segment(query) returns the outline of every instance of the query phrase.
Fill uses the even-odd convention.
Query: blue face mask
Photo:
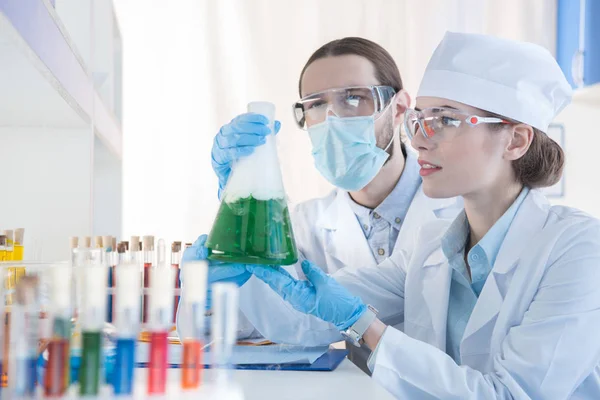
[[[358,191],[365,187],[378,173],[389,156],[386,151],[376,146],[375,127],[375,121],[374,116],[341,118],[334,116],[327,116],[325,121],[307,129],[313,146],[313,155],[316,167],[323,176],[332,184],[347,191]]]

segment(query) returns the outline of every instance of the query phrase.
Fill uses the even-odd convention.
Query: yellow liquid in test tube
[[[13,257],[13,261],[23,261],[24,248],[23,244],[24,234],[24,228],[19,228],[14,231]],[[15,282],[18,283],[21,278],[25,275],[25,267],[15,267]]]
[[[24,248],[23,245],[15,243],[13,253],[13,260],[16,261],[22,261],[23,259]],[[19,281],[23,275],[24,277],[26,272],[25,267],[16,267],[15,270],[15,282],[17,285]]]

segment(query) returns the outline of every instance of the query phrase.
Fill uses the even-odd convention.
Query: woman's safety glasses
[[[482,117],[471,114],[467,112],[451,108],[443,107],[433,107],[420,110],[408,109],[405,113],[404,123],[406,132],[410,140],[416,136],[419,130],[428,139],[433,139],[438,140],[451,135],[464,123],[469,126],[475,126],[481,124],[510,124],[510,122],[500,118],[492,117]]]
[[[293,105],[293,109],[296,122],[300,128],[305,130],[309,127],[325,121],[327,116],[330,112],[337,117],[342,118],[372,116],[382,111],[389,105],[395,94],[395,90],[389,86],[358,86],[344,88],[332,89],[309,95],[301,99]]]

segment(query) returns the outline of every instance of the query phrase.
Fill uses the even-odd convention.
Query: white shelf
[[[61,21],[58,14],[47,0],[0,0],[0,93],[0,126],[34,126],[56,128],[82,128],[94,126],[94,133],[109,150],[120,159],[122,152],[122,135],[120,123],[110,108],[95,89],[90,66],[84,65],[84,59],[78,51]]]

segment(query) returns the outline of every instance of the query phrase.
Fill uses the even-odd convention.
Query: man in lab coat
[[[300,99],[294,106],[296,120],[300,128],[307,130],[312,142],[315,165],[324,177],[336,187],[328,196],[300,203],[291,213],[293,229],[300,256],[298,266],[289,269],[292,274],[302,275],[300,263],[304,258],[310,260],[331,274],[347,266],[364,268],[375,267],[397,251],[410,252],[419,225],[435,219],[453,219],[461,208],[455,199],[428,199],[422,192],[418,166],[415,154],[407,150],[399,135],[404,112],[410,105],[410,97],[403,87],[399,71],[390,54],[380,46],[366,39],[349,37],[325,44],[310,57],[301,74],[299,84]],[[255,146],[261,145],[270,131],[266,118],[256,114],[242,114],[221,128],[215,138],[212,154],[213,167],[219,178],[219,196],[226,185],[233,161],[251,153]],[[209,282],[232,280],[241,285],[241,297],[265,304],[281,302],[280,298],[270,290],[266,290],[264,283],[242,269],[239,274],[219,268],[220,276],[210,273]],[[251,315],[246,315],[252,326],[239,336],[248,336],[254,327],[263,335],[275,341],[280,337],[288,342],[297,328],[294,324],[288,325],[283,321],[274,328],[273,324],[262,324],[269,314],[259,315],[253,309]],[[197,259],[205,240],[203,236],[184,255],[184,261]],[[350,358],[366,372],[366,352],[360,355],[353,353]],[[309,344],[310,339],[298,336],[296,342]],[[275,123],[275,130],[279,131],[279,123]]]

